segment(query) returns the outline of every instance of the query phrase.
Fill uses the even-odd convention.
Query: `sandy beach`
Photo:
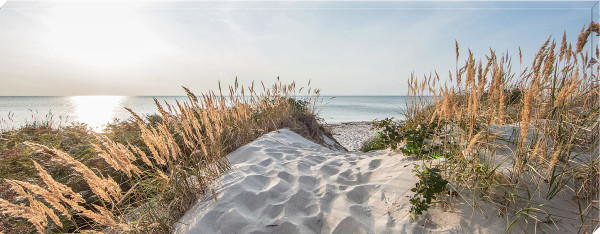
[[[0,233],[188,233],[192,234],[277,233],[363,234],[372,233],[562,233],[600,234],[600,28],[597,1],[423,1],[135,1],[124,4],[113,1],[59,1],[41,4],[36,1],[0,1],[4,17],[0,21],[0,50],[6,58],[0,66],[0,190]]]
[[[496,214],[489,213],[486,217],[475,214],[461,203],[457,203],[454,208],[437,206],[421,217],[411,221],[409,212],[411,189],[418,180],[411,171],[419,161],[387,150],[367,153],[332,150],[307,140],[286,128],[269,133],[228,155],[233,168],[218,180],[215,185],[216,199],[209,192],[181,218],[176,227],[176,233],[417,233],[426,232],[449,233],[501,233],[504,229],[504,221]],[[346,132],[352,132],[346,127]]]
[[[330,129],[333,136],[339,143],[349,151],[358,151],[361,147],[364,142],[375,136],[377,132],[371,128],[373,123],[364,121],[366,122],[350,122],[335,124],[326,124],[325,127]]]
[[[285,128],[269,133],[229,154],[232,169],[216,180],[214,185],[216,198],[208,191],[179,221],[175,227],[176,233],[506,233],[507,219],[490,202],[480,202],[474,207],[470,202],[473,198],[466,192],[443,197],[444,202],[434,205],[422,215],[412,220],[409,212],[411,205],[409,199],[414,194],[410,190],[418,180],[413,170],[416,164],[422,165],[423,161],[387,149],[365,153],[354,151],[374,134],[368,122],[329,125],[336,140],[349,151],[345,151],[337,146],[323,147]],[[535,233],[542,230],[547,233],[577,232],[577,223],[569,219],[562,219],[557,224],[529,225],[518,220],[509,233]],[[565,210],[574,205],[567,195],[547,203],[553,207],[561,207]]]

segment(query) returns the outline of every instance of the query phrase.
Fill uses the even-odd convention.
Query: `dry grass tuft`
[[[323,143],[321,126],[317,123],[314,107],[319,100],[320,90],[308,88],[306,93],[298,93],[295,83],[285,85],[279,82],[268,88],[261,82],[263,91],[257,92],[253,84],[249,87],[242,87],[236,79],[234,85],[229,87],[229,96],[224,95],[220,82],[218,93],[212,91],[197,96],[184,86],[189,101],[162,104],[154,98],[160,114],[157,120],[148,123],[135,113],[127,109],[132,114],[140,142],[118,142],[103,134],[93,133],[92,150],[113,170],[108,174],[87,166],[61,150],[30,142],[23,143],[41,155],[48,155],[55,161],[71,169],[87,183],[88,194],[75,193],[71,187],[58,182],[38,162],[33,163],[44,186],[15,180],[5,180],[18,195],[26,198],[27,202],[16,204],[0,198],[0,212],[11,216],[26,218],[39,233],[51,230],[62,232],[139,232],[162,233],[171,231],[172,226],[205,190],[211,192],[216,201],[217,196],[210,182],[229,169],[226,154],[266,133],[280,128],[287,127],[319,143]],[[298,99],[298,94],[304,94],[304,100]]]
[[[439,84],[438,79],[427,77],[419,81],[412,73],[408,83],[410,88],[408,94],[418,101],[409,104],[406,113],[406,124],[402,129],[413,129],[436,122],[435,134],[428,141],[438,143],[427,146],[434,154],[447,156],[439,167],[445,168],[446,176],[455,187],[467,190],[477,198],[493,202],[506,217],[509,229],[519,220],[525,221],[521,225],[536,225],[536,230],[548,231],[556,227],[553,223],[557,216],[580,225],[580,232],[588,232],[599,227],[598,214],[598,143],[599,95],[597,83],[598,69],[594,55],[590,58],[582,52],[592,31],[598,34],[599,27],[597,23],[592,23],[579,34],[575,49],[567,42],[566,33],[562,37],[560,48],[556,50],[557,43],[548,38],[538,51],[530,68],[526,68],[516,74],[511,71],[509,55],[498,56],[491,50],[486,62],[476,61],[470,50],[462,68],[457,65],[455,74],[450,73],[449,83]],[[569,215],[557,211],[562,204],[558,204],[552,199],[559,195],[573,197],[577,205],[569,208]],[[427,95],[432,95],[432,104],[420,100]],[[460,54],[456,44],[457,64]],[[522,64],[522,55],[519,47],[519,58]]]

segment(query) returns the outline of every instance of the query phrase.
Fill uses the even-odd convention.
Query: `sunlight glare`
[[[122,105],[122,101],[126,98],[122,96],[74,96],[70,98],[75,108],[75,121],[88,124],[90,127],[96,131],[102,131],[102,126],[113,120],[116,116],[116,112]]]

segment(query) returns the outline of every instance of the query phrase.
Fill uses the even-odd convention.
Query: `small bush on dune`
[[[235,85],[229,87],[229,96],[225,96],[221,89],[197,96],[184,87],[189,101],[161,105],[155,98],[160,115],[149,116],[146,121],[136,114],[130,111],[134,118],[128,121],[110,124],[105,135],[82,130],[68,139],[75,140],[78,136],[85,153],[70,150],[63,145],[28,137],[20,138],[12,137],[14,143],[1,144],[4,155],[7,144],[17,145],[31,155],[26,161],[33,165],[24,167],[30,171],[21,178],[2,177],[19,199],[10,199],[5,196],[0,199],[0,210],[5,216],[25,218],[37,231],[68,232],[97,231],[162,233],[170,231],[175,223],[205,189],[214,193],[210,182],[228,169],[226,154],[268,132],[287,126],[302,135],[321,143],[323,130],[317,122],[313,106],[318,98],[319,90],[306,91],[314,99],[300,100],[296,98],[297,90],[294,83],[285,86],[279,82],[268,88],[262,85],[262,92],[257,92],[253,83],[250,87],[239,87],[236,79]],[[69,173],[65,177],[57,176],[54,168],[46,162],[51,162]],[[86,163],[82,156],[93,158],[97,163]],[[77,186],[72,185],[73,180],[79,181]],[[69,131],[55,130],[61,133]],[[33,182],[28,178],[37,178]]]
[[[380,129],[382,130],[377,133],[377,135],[383,145],[391,147],[392,150],[396,150],[399,144],[403,142],[404,138],[402,128],[400,123],[395,122],[393,118],[387,118],[380,121],[374,121],[372,124],[372,128],[377,130]]]
[[[413,126],[395,122],[392,118],[387,118],[380,121],[373,121],[373,129],[380,130],[375,138],[365,143],[365,149],[369,149],[373,147],[382,148],[390,147],[393,150],[399,150],[406,156],[414,155],[420,158],[428,157],[437,158],[439,157],[433,153],[434,149],[429,145],[425,141],[433,136],[437,127],[437,123],[433,122],[425,125],[419,125],[412,129]]]
[[[359,150],[362,152],[368,152],[370,151],[384,149],[388,147],[389,146],[385,144],[385,140],[379,134],[371,138],[364,142]]]
[[[440,169],[436,168],[429,168],[425,166],[423,170],[419,170],[419,166],[415,165],[413,172],[418,176],[419,180],[411,190],[411,191],[415,193],[410,200],[411,206],[410,212],[412,215],[411,220],[428,210],[431,205],[436,203],[436,194],[439,194],[446,190],[447,180],[442,178],[440,174]]]

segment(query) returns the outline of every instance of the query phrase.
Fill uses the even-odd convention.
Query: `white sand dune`
[[[410,207],[409,198],[412,194],[410,190],[418,180],[412,171],[416,160],[386,151],[370,153],[348,152],[331,150],[310,141],[287,129],[283,129],[268,134],[228,155],[233,168],[219,179],[215,187],[218,201],[215,202],[210,192],[188,211],[176,226],[176,233],[417,233],[428,232],[451,233],[501,233],[505,231],[505,221],[495,213],[486,214],[460,204],[445,211],[439,206],[432,208],[416,220],[411,221],[409,211]]]

